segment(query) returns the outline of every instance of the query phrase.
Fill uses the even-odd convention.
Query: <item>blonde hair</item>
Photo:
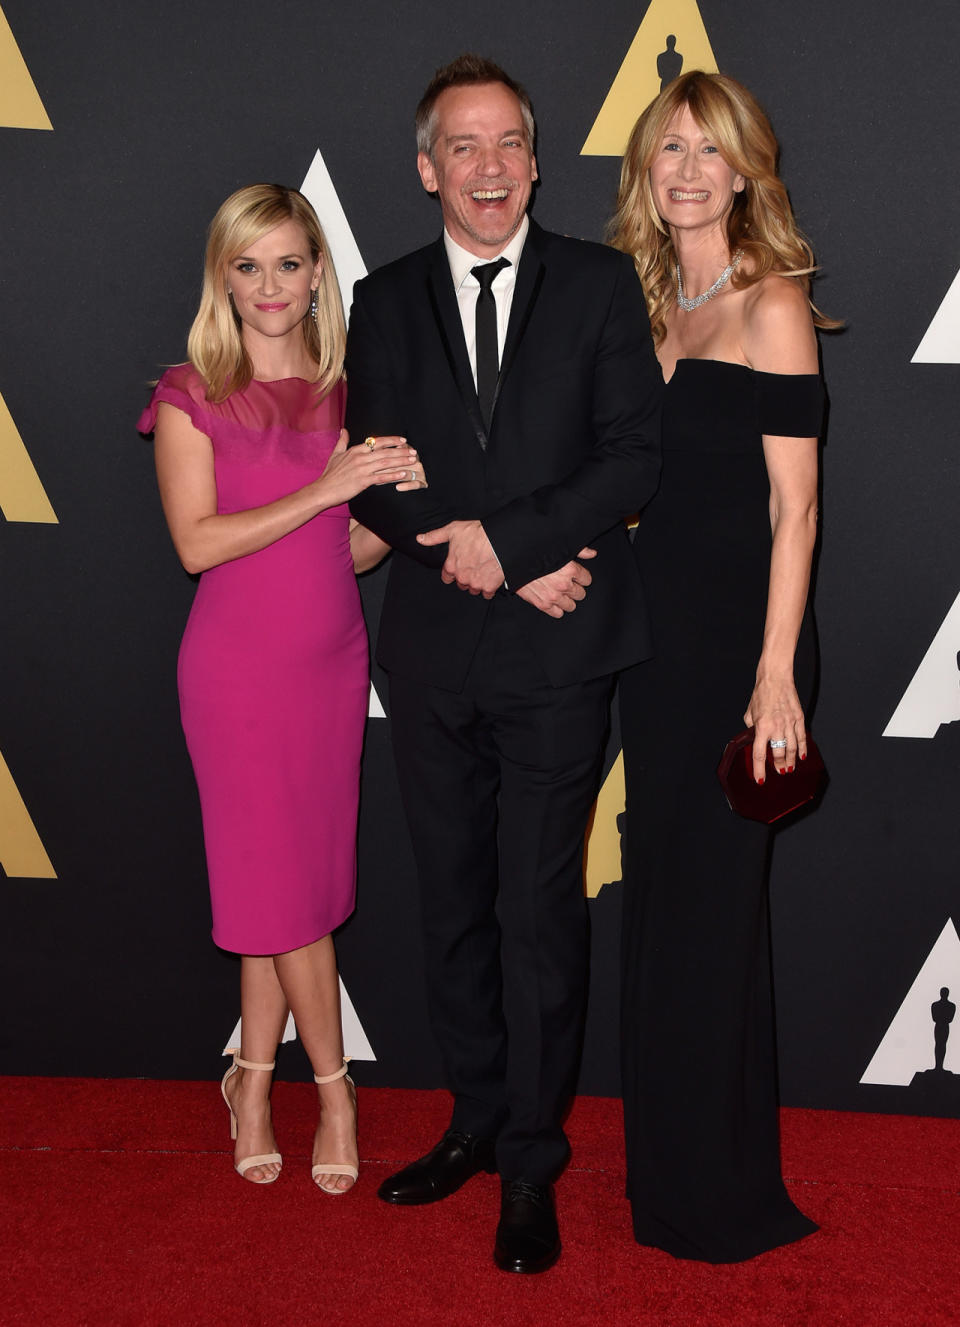
[[[316,365],[319,395],[326,395],[342,376],[346,335],[339,287],[330,251],[313,207],[301,192],[275,184],[253,184],[234,192],[219,208],[210,225],[206,247],[203,285],[199,308],[188,336],[188,358],[207,385],[207,398],[215,403],[248,386],[254,371],[240,334],[240,321],[227,294],[227,274],[229,262],[271,230],[288,220],[296,221],[305,231],[313,261],[322,259],[316,317],[306,316],[301,324],[307,352]]]
[[[731,278],[733,288],[746,289],[772,272],[797,280],[810,301],[815,325],[828,329],[842,325],[822,314],[810,300],[811,277],[816,269],[812,249],[797,227],[785,187],[777,174],[779,148],[766,114],[746,88],[728,76],[692,71],[674,80],[642,113],[631,134],[623,159],[616,211],[608,230],[610,244],[633,257],[644,292],[656,345],[666,336],[666,313],[676,297],[675,271],[677,259],[669,232],[657,210],[650,183],[650,169],[673,119],[687,106],[703,132],[713,141],[727,165],[746,180],[744,190],[735,193],[726,222],[729,251],[742,250],[745,258]]]

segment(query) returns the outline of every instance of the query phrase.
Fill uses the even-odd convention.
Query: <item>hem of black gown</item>
[[[794,1207],[793,1213],[779,1223],[744,1235],[738,1240],[728,1236],[712,1248],[696,1245],[673,1232],[667,1231],[656,1222],[643,1222],[635,1215],[633,1220],[634,1236],[638,1244],[659,1249],[678,1259],[703,1262],[715,1265],[737,1263],[747,1261],[759,1255],[799,1240],[819,1231],[819,1226]]]

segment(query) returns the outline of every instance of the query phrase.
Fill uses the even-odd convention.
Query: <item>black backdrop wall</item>
[[[932,0],[917,19],[873,2],[678,0],[468,4],[458,0],[343,5],[296,0],[219,4],[2,0],[0,31],[0,397],[0,545],[4,551],[0,587],[0,861],[3,867],[3,1067],[7,1072],[212,1077],[237,1016],[236,962],[211,945],[198,805],[177,717],[174,658],[194,588],[172,554],[155,492],[149,447],[133,432],[149,379],[182,356],[199,284],[204,226],[233,188],[263,178],[301,185],[319,150],[333,185],[314,200],[330,225],[339,206],[368,269],[430,239],[439,217],[415,176],[411,112],[434,68],[465,48],[489,53],[529,86],[540,126],[537,219],[554,229],[599,239],[615,193],[618,160],[580,152],[645,16],[636,69],[625,71],[632,118],[657,88],[648,62],[669,33],[751,87],[773,116],[795,209],[824,266],[817,299],[849,327],[822,343],[831,402],[816,596],[823,678],[813,724],[833,776],[822,807],[779,834],[772,876],[782,1087],[786,1104],[960,1114],[952,1075],[913,1076],[934,1064],[930,1006],[944,985],[959,993],[957,757],[960,746],[960,569],[956,471],[960,284],[945,301],[960,264],[956,56],[960,25],[953,0]],[[369,720],[360,833],[360,905],[338,940],[344,981],[376,1060],[361,1069],[362,1081],[402,1086],[440,1083],[424,1007],[411,859],[390,762],[388,718]],[[616,1093],[616,775],[614,739],[592,848],[593,992],[581,1090]],[[383,575],[362,586],[371,632],[375,633]],[[307,1074],[300,1050],[281,1061],[285,1075]],[[960,1020],[945,1065],[960,1074]]]

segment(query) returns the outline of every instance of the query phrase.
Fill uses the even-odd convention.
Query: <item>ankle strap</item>
[[[345,1076],[348,1071],[348,1067],[351,1057],[343,1057],[342,1067],[337,1071],[331,1074],[323,1076],[314,1075],[314,1080],[316,1084],[321,1085],[335,1081]]]
[[[246,1069],[268,1071],[272,1071],[275,1067],[275,1061],[267,1063],[249,1061],[240,1057],[239,1053],[235,1052],[233,1057],[235,1065]]]

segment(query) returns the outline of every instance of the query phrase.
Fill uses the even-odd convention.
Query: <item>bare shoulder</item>
[[[816,373],[818,369],[817,344],[810,306],[805,292],[796,280],[776,274],[769,274],[748,291],[744,311],[743,344],[748,363],[758,371],[787,374]]]

